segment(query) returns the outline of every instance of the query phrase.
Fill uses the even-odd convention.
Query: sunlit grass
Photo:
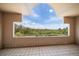
[[[22,27],[20,26],[21,27],[16,27],[15,30],[15,35],[18,36],[68,36],[68,28],[66,28],[60,29],[62,28],[56,29],[35,29]]]

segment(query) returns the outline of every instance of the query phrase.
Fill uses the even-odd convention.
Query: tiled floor
[[[77,45],[58,45],[54,46],[45,46],[37,47],[33,47],[19,48],[5,49],[1,50],[0,52],[0,56],[79,56],[79,46]]]

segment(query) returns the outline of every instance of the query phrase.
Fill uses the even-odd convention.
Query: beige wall
[[[79,17],[77,17],[76,20],[76,41],[78,45],[79,43]]]
[[[4,49],[6,47],[19,47],[30,46],[34,46],[47,45],[60,44],[66,44],[75,43],[74,36],[74,29],[75,23],[74,22],[74,18],[66,17],[65,18],[65,23],[70,23],[70,36],[68,37],[36,37],[38,38],[35,37],[31,38],[33,37],[27,38],[13,38],[13,22],[16,21],[20,21],[21,19],[21,14],[13,13],[4,13],[3,16],[3,45]]]
[[[70,37],[69,38],[76,43],[75,38],[75,25],[76,27],[75,22],[76,22],[75,17],[68,16],[70,17],[64,17],[64,23],[66,23],[70,24]]]
[[[2,15],[0,11],[0,48],[2,48]]]

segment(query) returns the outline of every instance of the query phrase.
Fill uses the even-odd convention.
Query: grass
[[[31,29],[33,28],[22,27],[20,24],[19,26],[15,26],[15,35],[18,36],[68,36],[68,28],[66,28],[60,29],[62,28],[56,29]]]

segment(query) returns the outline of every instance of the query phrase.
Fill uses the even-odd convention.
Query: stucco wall
[[[75,24],[74,23],[74,19],[72,18],[65,18],[65,23],[70,23],[70,36],[68,37],[36,37],[22,38],[13,38],[13,22],[16,21],[21,21],[21,14],[13,13],[4,13],[3,16],[3,47],[6,47],[4,48],[9,47],[19,47],[30,46],[34,46],[47,45],[60,44],[67,44],[74,43],[75,42],[74,37],[74,28]]]
[[[0,11],[0,48],[2,48],[2,15]]]
[[[77,17],[76,20],[76,41],[78,45],[79,43],[79,17]]]

